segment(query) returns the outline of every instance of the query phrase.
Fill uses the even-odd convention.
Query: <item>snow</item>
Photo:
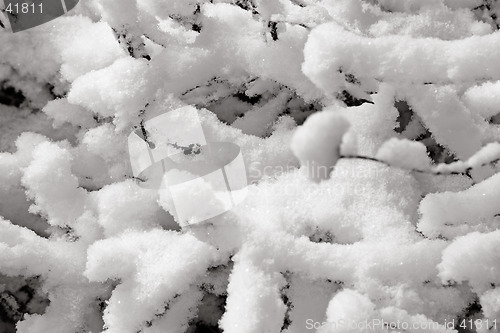
[[[489,82],[487,81],[482,84],[473,86],[466,90],[462,97],[464,102],[470,110],[475,112],[482,116],[483,118],[488,119],[497,114],[500,113],[500,99],[499,95],[500,89],[500,81]]]
[[[319,280],[311,282],[304,278],[297,276],[292,276],[290,279],[290,286],[286,295],[294,306],[290,311],[289,317],[290,315],[291,324],[285,332],[289,333],[304,330],[304,322],[306,324],[312,320],[314,322],[324,322],[326,318],[326,310],[332,296],[332,295],[336,290],[330,286],[328,282]]]
[[[304,57],[301,51],[308,36],[308,30],[298,25],[283,24],[283,30],[277,41],[273,41],[270,35],[266,33],[266,40],[261,40],[262,28],[261,23],[251,19],[251,13],[235,6],[223,3],[203,5],[203,12],[208,18],[205,22],[205,28],[198,38],[200,46],[215,48],[216,53],[220,59],[224,61],[224,65],[230,70],[232,66],[239,73],[241,67],[262,78],[275,80],[295,89],[308,100],[320,97],[315,87],[304,76],[300,68]],[[235,54],[240,60],[234,61]]]
[[[36,202],[29,207],[31,213],[39,213],[47,217],[48,223],[54,226],[72,225],[83,212],[87,193],[82,189],[78,187],[78,180],[71,172],[71,154],[68,150],[53,143],[45,142],[37,146],[33,152],[33,160],[30,164],[24,171],[22,182],[26,188],[28,197]],[[53,186],[54,182],[58,183],[58,187]]]
[[[71,82],[77,78],[89,72],[110,66],[117,59],[125,56],[125,52],[121,49],[114,36],[111,27],[105,22],[93,23],[89,18],[78,16],[65,17],[58,20],[55,29],[60,31],[56,40],[57,46],[61,51],[62,64],[61,67],[61,73],[64,78]]]
[[[492,320],[496,319],[500,317],[500,296],[498,287],[487,291],[481,295],[480,300],[482,306],[482,310],[486,318],[492,319]]]
[[[421,9],[427,6],[435,6],[441,4],[445,4],[445,5],[455,9],[460,8],[473,8],[479,6],[482,2],[479,0],[427,0],[423,1],[413,0],[404,0],[400,1],[396,0],[378,0],[376,1],[385,8],[392,10],[403,11],[412,11]]]
[[[359,332],[369,330],[377,332],[383,332],[389,329],[402,329],[405,325],[413,331],[420,332],[450,332],[449,328],[432,320],[424,315],[412,315],[406,311],[392,306],[375,309],[375,305],[369,297],[351,289],[344,289],[335,295],[330,302],[327,311],[327,321],[320,328],[317,332]]]
[[[166,331],[180,333],[185,332],[189,327],[190,321],[197,319],[198,304],[202,301],[203,293],[199,290],[194,289],[187,292],[180,296],[170,308],[167,314],[158,320],[157,320],[149,327],[144,328],[142,332],[153,333],[161,333]]]
[[[97,210],[99,218],[99,223],[103,228],[106,236],[110,236],[121,233],[128,229],[145,230],[160,226],[162,220],[166,217],[164,212],[156,202],[156,193],[142,188],[132,181],[124,181],[126,182],[117,183],[103,187],[98,193],[97,202]]]
[[[18,108],[1,105],[0,108],[0,149],[4,152],[10,152],[12,153],[16,151],[15,140],[21,135],[28,132],[38,133],[54,140],[65,140],[74,141],[76,131],[69,126],[63,126],[54,130],[52,120],[43,113],[34,113],[28,108],[16,109]]]
[[[440,278],[444,281],[452,280],[458,282],[468,281],[476,293],[480,294],[487,291],[491,286],[499,283],[500,260],[498,250],[500,245],[499,236],[499,230],[487,233],[473,232],[457,238],[443,251],[442,262],[438,265]]]
[[[120,135],[116,134],[116,128],[110,124],[105,124],[89,129],[85,133],[81,139],[81,144],[75,152],[84,166],[76,165],[74,167],[75,173],[79,172],[92,177],[97,180],[102,179],[103,176],[109,176],[104,178],[104,183],[109,183],[109,178],[118,180],[123,179],[125,175],[130,174],[130,165],[124,165],[124,161],[129,159],[126,146],[125,135]],[[103,170],[107,170],[107,175],[103,175]]]
[[[258,331],[261,332],[278,332],[283,324],[281,318],[285,315],[286,307],[282,302],[279,291],[284,285],[284,280],[280,273],[262,271],[260,267],[253,265],[251,257],[247,258],[245,251],[241,251],[236,260],[233,270],[229,279],[227,306],[228,310],[221,319],[221,327],[228,333],[237,332],[246,333]]]
[[[58,288],[57,292],[53,292],[50,298],[50,304],[43,316],[37,315],[27,315],[22,322],[19,322],[16,328],[18,332],[28,332],[41,333],[49,331],[60,333],[66,332],[74,329],[89,330],[100,330],[102,326],[98,307],[95,303],[95,299],[106,290],[104,288],[95,285],[91,287],[73,286],[66,286],[63,288]],[[83,322],[89,323],[82,326]]]
[[[398,112],[394,106],[394,102],[396,91],[391,85],[381,84],[376,95],[373,96],[373,104],[368,103],[358,106],[347,108],[340,108],[341,114],[348,120],[351,125],[351,129],[346,135],[346,140],[351,135],[356,143],[357,149],[352,147],[348,150],[355,150],[357,154],[368,156],[373,156],[384,142],[388,140],[396,134],[392,131],[397,125],[397,120]],[[335,110],[337,107],[329,107]]]
[[[328,322],[334,323],[349,318],[349,320],[362,321],[373,316],[374,314],[375,306],[367,296],[350,289],[344,289],[336,294],[329,303],[326,313]]]
[[[309,331],[309,322],[318,333],[368,330],[337,325],[341,320],[403,322],[420,327],[407,331],[455,332],[444,324],[457,319],[500,320],[499,290],[500,83],[500,2],[473,0],[367,0],[145,1],[83,0],[69,13],[44,25],[15,34],[0,29],[0,302],[0,331],[28,333],[64,332],[194,332],[212,329],[231,333],[276,332],[293,333]],[[238,175],[219,173],[221,165],[209,160],[206,151],[223,147],[236,154],[218,153],[219,163],[240,162]],[[158,162],[159,187],[149,184],[151,162]],[[478,333],[499,331],[482,327]],[[388,331],[382,325],[372,331]]]
[[[114,62],[112,65],[100,70],[92,71],[79,77],[73,82],[71,90],[68,96],[69,103],[81,106],[103,117],[112,117],[116,115],[115,121],[117,125],[118,129],[125,129],[137,116],[139,112],[148,102],[142,98],[135,98],[141,92],[146,92],[146,80],[141,78],[146,70],[147,65],[144,61],[136,60],[129,58],[123,58]]]
[[[154,319],[154,313],[161,313],[161,308],[178,294],[186,292],[197,277],[203,274],[206,268],[216,261],[217,255],[216,250],[210,246],[201,242],[191,235],[178,236],[173,232],[168,232],[156,229],[146,232],[136,232],[129,230],[116,237],[112,237],[95,243],[88,249],[88,259],[85,274],[91,281],[105,281],[110,278],[119,279],[123,281],[113,292],[103,317],[106,326],[109,332],[136,332],[145,321]],[[184,251],[186,247],[190,248],[189,252]]]
[[[434,38],[412,38],[408,36],[393,36],[389,35],[376,38],[365,37],[346,30],[335,22],[323,24],[313,29],[309,36],[304,48],[304,61],[302,68],[305,75],[328,95],[340,91],[345,85],[344,76],[340,71],[351,74],[362,81],[366,78],[374,78],[389,82],[400,83],[458,83],[470,80],[489,79],[494,79],[500,76],[500,64],[495,60],[499,55],[500,33],[497,32],[483,36],[475,36],[453,41],[445,41]],[[474,52],[480,48],[482,52]]]
[[[446,192],[429,194],[420,202],[419,211],[422,216],[419,222],[418,229],[431,238],[440,235],[447,237],[454,237],[474,231],[477,227],[484,231],[493,229],[497,222],[498,206],[500,176],[497,174],[461,192]]]
[[[494,162],[500,158],[500,144],[497,142],[493,142],[488,144],[467,160],[467,165],[471,168],[475,168]]]
[[[410,14],[405,12],[389,15],[373,24],[369,28],[370,35],[377,37],[388,35],[408,35],[414,37],[432,37],[444,40],[454,40],[477,35],[485,35],[491,33],[492,29],[490,25],[484,22],[477,21],[471,11],[467,10],[453,10],[443,5],[435,5],[433,6],[425,6],[418,11]],[[452,6],[458,2],[451,2]]]
[[[389,164],[394,166],[408,169],[423,170],[428,170],[431,162],[427,154],[426,147],[421,143],[405,139],[392,138],[384,143],[379,149],[377,153],[376,158]]]
[[[8,276],[16,276],[24,274],[31,276],[35,276],[39,275],[48,280],[45,284],[46,290],[66,285],[71,285],[76,286],[85,282],[81,273],[85,263],[85,247],[80,244],[75,245],[67,242],[61,239],[54,239],[50,241],[44,238],[38,237],[35,233],[28,229],[14,225],[8,221],[0,218],[1,238],[1,253],[0,262],[2,266],[2,272]]]
[[[65,97],[64,99],[60,99],[49,101],[42,110],[46,115],[53,119],[52,125],[55,127],[60,127],[67,123],[69,123],[75,126],[79,126],[89,128],[93,127],[95,124],[95,120],[93,119],[93,115],[84,108],[74,104],[69,103]]]
[[[470,112],[461,102],[457,96],[456,89],[452,86],[441,86],[425,85],[407,92],[409,104],[418,115],[433,134],[438,142],[451,149],[459,158],[464,159],[468,158],[481,148],[481,131],[474,121]]]
[[[289,96],[288,92],[284,92],[261,107],[256,107],[246,112],[243,117],[235,120],[232,124],[233,127],[241,129],[243,133],[259,136],[265,136],[269,131],[269,129],[278,115],[284,108]]]
[[[312,180],[317,181],[328,178],[331,170],[340,156],[340,146],[343,135],[349,128],[349,122],[341,116],[333,112],[324,111],[313,115],[308,118],[302,127],[298,128],[292,139],[291,146],[294,153],[300,161],[306,173]]]

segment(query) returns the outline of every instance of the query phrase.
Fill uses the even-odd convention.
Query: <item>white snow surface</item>
[[[472,0],[188,0],[90,0],[81,2],[69,13],[46,24],[15,34],[0,29],[0,310],[0,331],[27,333],[104,332],[108,333],[221,331],[228,333],[362,332],[338,323],[382,320],[388,323],[408,323],[416,331],[455,332],[444,324],[464,320],[500,321],[500,126],[500,1]],[[202,182],[198,187],[188,186],[203,156],[199,150],[219,143],[231,143],[245,167],[235,171],[228,152],[217,155],[223,161],[199,177],[219,177],[224,190]],[[246,197],[229,209],[207,220],[177,218],[176,210],[197,212],[221,204],[218,198],[235,184],[244,188]],[[134,132],[148,162],[166,146],[170,155],[145,174],[135,175],[127,141]],[[165,165],[172,182],[160,191],[144,186]],[[163,129],[150,125],[156,117],[171,112],[177,116]],[[187,137],[193,130],[203,148],[172,136]],[[475,332],[498,333],[500,328],[482,326]],[[185,185],[182,192],[169,191],[176,181]]]

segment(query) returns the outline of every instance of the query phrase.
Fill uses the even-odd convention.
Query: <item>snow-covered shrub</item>
[[[47,24],[14,34],[0,30],[0,323],[0,332],[45,333],[101,332],[120,333],[224,331],[228,333],[388,331],[456,331],[499,332],[500,318],[500,174],[500,1],[487,0],[89,0],[80,2],[72,12]],[[166,133],[147,130],[147,121],[172,110],[196,110],[206,142],[229,142],[241,148],[249,184],[247,198],[232,210],[202,222],[190,224],[176,219],[174,198],[167,191],[147,188],[132,170],[126,138],[133,132],[151,148],[162,146]],[[181,158],[197,160],[196,146],[173,147]],[[186,208],[198,204],[187,200]],[[374,328],[362,323],[381,324]]]

